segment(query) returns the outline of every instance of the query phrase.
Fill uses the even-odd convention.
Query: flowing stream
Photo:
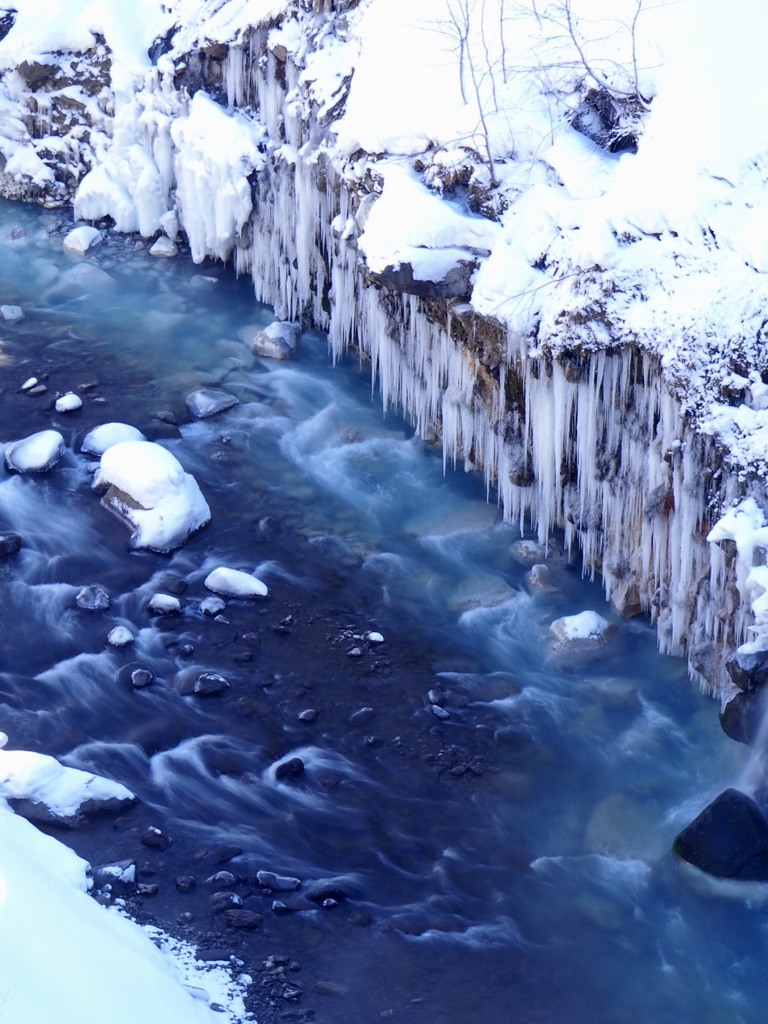
[[[315,1010],[315,1020],[354,1024],[384,1019],[461,1024],[560,1023],[714,1024],[761,1021],[767,993],[765,887],[731,887],[689,878],[668,852],[675,833],[743,770],[745,753],[720,733],[716,706],[689,683],[683,662],[660,657],[646,622],[618,620],[554,543],[546,554],[499,519],[476,475],[444,470],[441,455],[371,396],[368,371],[351,358],[333,368],[322,336],[306,332],[296,362],[257,360],[237,337],[243,324],[272,322],[272,313],[223,267],[153,259],[131,239],[110,236],[86,261],[63,253],[64,215],[5,203],[0,208],[1,302],[23,306],[25,317],[2,325],[0,443],[55,426],[69,444],[64,460],[47,474],[0,479],[0,527],[23,535],[22,551],[0,561],[0,724],[14,747],[41,750],[129,785],[141,799],[129,813],[58,835],[94,862],[130,856],[159,893],[133,902],[134,911],[253,962],[280,952],[301,963],[295,994],[264,1014]],[[104,509],[89,485],[95,461],[79,451],[85,429],[110,420],[132,423],[168,447],[196,478],[212,509],[212,523],[171,556],[131,551],[126,529]],[[264,919],[253,935],[229,935],[206,908],[214,861],[237,875],[237,891]],[[230,602],[218,618],[203,613],[204,577],[217,564],[254,571],[271,587],[266,602]],[[616,625],[597,658],[553,653],[550,622],[592,608]],[[208,420],[190,420],[184,398],[202,384],[218,384],[238,397],[239,405]],[[301,879],[295,910],[284,910],[254,879],[262,868]],[[231,683],[226,694],[201,699],[188,683],[203,670],[219,672]],[[75,595],[84,585],[101,585],[112,597],[109,609],[90,613],[75,606]],[[153,618],[146,609],[151,595],[171,589],[184,601],[181,615]],[[106,635],[116,623],[129,626],[137,640],[127,652],[107,648]],[[174,839],[166,852],[141,846],[139,835],[153,823]],[[82,410],[58,415],[51,399],[71,389],[83,397]],[[137,664],[154,672],[153,684],[136,691],[127,676]],[[320,881],[337,897],[326,907],[303,899]],[[278,778],[275,765],[300,757],[303,774]],[[48,390],[32,398],[17,389],[33,374]],[[174,879],[195,874],[195,892],[178,893]]]

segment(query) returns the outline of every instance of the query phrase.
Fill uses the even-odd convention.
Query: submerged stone
[[[719,795],[675,838],[672,849],[677,856],[708,874],[718,877],[748,881],[768,881],[768,823],[755,801],[740,791],[730,788]]]
[[[191,415],[197,418],[209,418],[238,404],[239,398],[222,389],[210,388],[202,388],[189,394],[186,399],[186,405]]]
[[[22,540],[20,535],[11,531],[0,532],[0,557],[6,556],[17,552],[21,546]]]
[[[289,876],[282,876],[267,870],[259,870],[256,877],[260,885],[274,892],[289,892],[294,891],[301,886],[301,880],[295,877]]]
[[[110,607],[110,597],[106,590],[99,586],[94,585],[81,588],[76,597],[76,605],[80,608],[84,610],[94,611],[105,610]]]

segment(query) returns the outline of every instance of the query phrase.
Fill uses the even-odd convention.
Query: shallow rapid
[[[140,242],[111,235],[86,259],[61,252],[69,224],[61,213],[5,204],[0,207],[0,301],[25,311],[0,331],[0,441],[4,445],[43,428],[62,431],[68,452],[49,473],[0,478],[0,528],[22,534],[22,550],[0,561],[0,725],[14,747],[39,750],[121,781],[141,797],[131,812],[60,836],[95,863],[132,857],[158,893],[132,899],[133,912],[196,939],[205,955],[237,955],[247,966],[282,952],[302,966],[282,995],[258,981],[267,1015],[313,1009],[316,1019],[350,1024],[389,1018],[413,1022],[695,1024],[759,1021],[768,991],[763,887],[740,888],[697,879],[668,853],[674,836],[715,794],[740,777],[746,755],[719,731],[716,706],[689,683],[683,662],[659,656],[648,624],[617,619],[553,541],[547,552],[502,521],[475,474],[443,469],[442,456],[371,396],[368,370],[350,358],[333,367],[323,337],[306,331],[295,362],[256,359],[238,335],[246,324],[269,324],[273,315],[220,265],[154,259]],[[131,550],[128,534],[90,487],[96,460],[79,449],[87,429],[109,421],[128,422],[168,448],[197,480],[211,510],[211,523],[170,556]],[[229,601],[218,615],[204,614],[205,576],[220,564],[255,573],[271,590],[266,601]],[[234,889],[263,919],[253,934],[231,934],[209,910],[207,877],[219,867],[234,873]],[[593,608],[616,627],[594,655],[554,651],[551,622]],[[208,384],[228,390],[239,404],[209,419],[192,419],[184,403],[189,392]],[[302,886],[289,896],[269,891],[255,879],[263,869],[297,878]],[[157,617],[146,609],[152,594],[171,591],[183,602],[181,614]],[[100,586],[111,596],[109,609],[84,611],[75,600],[85,586]],[[220,673],[230,687],[202,698],[191,689],[200,672]],[[164,851],[143,846],[139,836],[154,824],[173,840]],[[52,399],[71,390],[83,397],[81,410],[57,414]],[[105,637],[118,624],[136,636],[128,650],[109,648]],[[152,685],[134,688],[129,673],[139,665],[154,674]],[[35,396],[18,390],[33,375],[47,388]],[[197,878],[195,891],[178,891],[179,876]],[[294,775],[276,770],[293,758],[304,767]]]

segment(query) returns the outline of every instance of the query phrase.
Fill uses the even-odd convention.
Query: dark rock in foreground
[[[701,870],[716,877],[752,881],[768,881],[768,823],[757,804],[745,794],[735,789],[727,789],[717,797],[675,838],[672,849],[675,854]]]

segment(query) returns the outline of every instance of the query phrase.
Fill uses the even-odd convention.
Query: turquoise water
[[[354,1024],[387,1015],[424,1022],[753,1022],[764,1018],[766,937],[760,887],[732,892],[688,878],[668,852],[674,836],[715,794],[738,778],[745,754],[719,731],[716,704],[695,691],[680,660],[659,657],[648,624],[618,619],[560,550],[533,551],[485,500],[483,481],[460,470],[444,475],[441,455],[371,397],[367,369],[352,358],[333,368],[322,336],[307,331],[295,363],[255,360],[238,336],[242,326],[273,319],[223,267],[154,260],[128,240],[111,237],[85,261],[62,254],[63,216],[7,203],[0,208],[1,302],[22,305],[26,317],[2,327],[0,442],[52,426],[62,431],[69,451],[45,477],[4,476],[0,482],[0,529],[17,529],[26,542],[19,555],[0,563],[0,607],[5,628],[0,666],[0,725],[15,746],[40,749],[124,781],[142,798],[136,825],[152,815],[177,836],[169,862],[178,873],[200,844],[227,843],[243,851],[232,862],[245,877],[261,867],[292,873],[303,880],[342,879],[348,898],[337,910],[274,915],[262,893],[264,928],[251,941],[254,956],[286,948],[304,964],[304,975],[339,985],[344,995],[301,998],[323,1020]],[[125,529],[104,510],[89,485],[94,462],[78,450],[86,428],[112,419],[132,423],[167,446],[196,478],[212,509],[212,523],[171,556],[131,551]],[[254,571],[270,585],[271,601],[257,607],[232,603],[218,622],[200,612],[206,572],[220,564]],[[554,654],[549,628],[553,619],[594,608],[616,627],[596,658],[571,659]],[[221,385],[241,400],[212,420],[190,421],[183,399],[203,383]],[[184,614],[172,623],[147,616],[146,601],[170,579],[183,586]],[[232,684],[227,697],[206,703],[188,694],[188,678],[202,668],[223,672]],[[86,584],[102,584],[113,597],[109,611],[93,615],[74,608],[76,592]],[[115,623],[127,624],[138,638],[130,654],[107,650],[104,636]],[[135,662],[151,668],[157,681],[139,694],[120,672]],[[275,778],[274,763],[300,755],[306,770],[297,783]],[[62,416],[49,407],[54,393],[80,392],[84,408]],[[32,374],[45,381],[47,393],[32,399],[16,390]],[[106,841],[99,831],[70,840],[93,856]],[[548,589],[534,586],[529,570],[542,561],[549,566]],[[102,855],[131,854],[129,831]],[[180,906],[172,893],[163,912],[173,924]],[[364,639],[371,629],[384,634],[380,648]],[[443,714],[434,712],[429,690],[439,691]],[[297,718],[308,706],[319,712],[310,724]],[[108,274],[79,278],[83,264]]]

